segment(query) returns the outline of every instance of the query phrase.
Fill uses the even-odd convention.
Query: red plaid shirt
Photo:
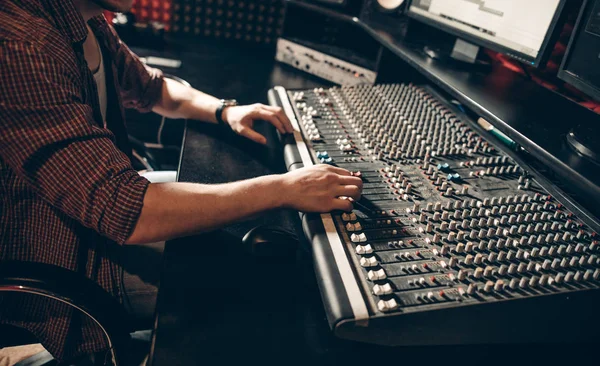
[[[84,57],[82,44],[88,33],[83,19],[70,0],[1,0],[0,8],[0,260],[17,260],[49,263],[82,273],[96,282],[116,298],[121,299],[121,268],[119,264],[119,247],[131,234],[140,213],[145,192],[149,182],[132,169],[125,125],[123,106],[148,111],[160,97],[163,80],[159,71],[145,67],[140,61],[121,41],[103,17],[92,18],[89,23],[103,50],[107,76],[108,108],[106,127],[102,121],[95,81]],[[48,350],[60,360],[85,352],[99,351],[107,347],[101,334],[89,321],[60,304],[21,296],[18,300],[6,297],[0,300],[0,322],[11,323],[28,329],[34,333]]]

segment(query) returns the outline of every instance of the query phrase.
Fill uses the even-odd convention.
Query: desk
[[[272,263],[244,255],[238,241],[246,231],[258,224],[277,224],[292,230],[297,224],[297,214],[290,211],[276,211],[232,225],[220,231],[167,242],[157,308],[156,328],[150,360],[150,366],[254,364],[363,365],[369,363],[384,365],[403,363],[410,364],[506,364],[510,363],[551,364],[562,359],[544,346],[485,346],[386,348],[336,339],[329,333],[318,291],[310,265],[310,254],[302,250],[296,262]],[[271,54],[253,53],[251,49],[231,47],[206,43],[194,52],[181,54],[183,69],[170,71],[187,80],[197,88],[220,97],[235,97],[243,103],[266,102],[267,89],[275,84],[291,88],[308,88],[328,85],[295,70],[273,63]],[[185,137],[178,180],[208,183],[217,183],[283,172],[282,152],[276,143],[263,148],[214,126],[203,126],[189,121]],[[257,128],[275,142],[274,130],[265,124]],[[570,362],[584,354],[579,352],[568,355]]]

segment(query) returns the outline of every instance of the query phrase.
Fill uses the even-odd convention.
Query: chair
[[[0,295],[10,293],[26,293],[53,299],[68,305],[81,312],[91,319],[103,332],[110,347],[110,359],[106,365],[122,366],[131,339],[130,332],[131,328],[126,311],[117,300],[103,290],[98,284],[78,273],[56,266],[42,263],[7,261],[0,263]],[[0,348],[39,343],[37,339],[30,333],[23,329],[7,325],[0,325]],[[45,351],[18,363],[24,365],[53,365],[57,363],[48,352]]]
[[[179,158],[181,145],[181,140],[183,136],[184,123],[176,123],[177,120],[172,120],[167,124],[168,118],[154,113],[140,113],[134,110],[126,110],[126,118],[128,122],[130,144],[132,145],[134,162],[137,169],[150,172],[157,171],[172,170],[177,166]],[[164,77],[168,79],[174,80],[186,86],[191,86],[188,82],[174,75],[165,74]],[[183,119],[179,121],[186,122]]]

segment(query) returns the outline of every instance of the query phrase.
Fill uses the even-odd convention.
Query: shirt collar
[[[48,11],[54,20],[57,27],[62,30],[72,43],[78,43],[84,41],[87,36],[87,30],[84,19],[76,7],[73,0],[42,0],[42,3],[47,11]]]

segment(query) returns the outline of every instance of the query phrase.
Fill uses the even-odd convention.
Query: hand
[[[293,208],[299,211],[306,212],[328,212],[335,210],[351,211],[353,206],[351,201],[342,197],[350,197],[355,200],[359,200],[361,193],[363,184],[361,178],[354,176],[347,170],[325,164],[320,164],[311,167],[299,169],[285,174],[283,184],[284,186],[281,194],[285,195],[285,201],[284,206]]]
[[[251,105],[226,107],[223,111],[222,118],[229,124],[233,131],[258,143],[262,144],[266,144],[266,138],[253,129],[254,122],[258,120],[264,120],[272,124],[281,134],[292,133],[293,129],[292,125],[288,118],[280,107],[269,106],[257,103]]]

